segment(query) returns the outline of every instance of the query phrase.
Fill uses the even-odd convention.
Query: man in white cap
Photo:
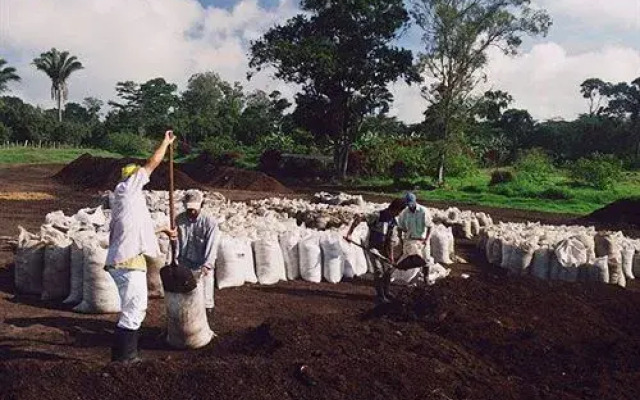
[[[408,192],[404,198],[406,207],[398,218],[398,228],[403,234],[403,252],[406,256],[408,252],[413,253],[418,249],[421,254],[417,254],[427,259],[430,255],[430,248],[429,243],[432,225],[431,215],[426,208],[418,204],[415,194]]]
[[[109,246],[105,267],[115,281],[120,296],[121,310],[115,330],[111,357],[112,361],[134,362],[138,360],[138,331],[146,315],[147,299],[146,266],[145,255],[156,258],[160,253],[152,219],[147,207],[143,187],[149,182],[150,176],[163,160],[167,149],[175,139],[172,131],[167,131],[163,141],[143,167],[134,164],[130,164],[122,168],[120,181],[115,188],[110,199],[111,217]]]
[[[217,222],[213,217],[201,212],[204,199],[201,191],[187,191],[184,199],[185,211],[176,217],[177,232],[166,231],[173,240],[178,240],[177,253],[177,263],[191,269],[203,288],[204,299],[209,325],[213,330],[214,290],[214,268],[217,255],[218,226]]]

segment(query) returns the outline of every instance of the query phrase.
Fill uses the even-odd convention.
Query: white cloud
[[[547,119],[559,117],[572,120],[579,114],[587,111],[587,105],[579,92],[579,85],[587,78],[595,77],[612,82],[631,81],[640,75],[640,50],[621,47],[606,47],[596,51],[569,55],[565,49],[558,44],[552,42],[533,46],[530,51],[513,58],[497,52],[491,54],[487,70],[488,83],[479,88],[479,92],[490,89],[507,91],[514,97],[515,101],[512,107],[527,109],[535,119]],[[394,85],[394,94],[398,100],[394,107],[394,115],[408,122],[419,122],[426,105],[417,88],[410,88],[405,85]]]
[[[262,31],[293,14],[296,8],[292,1],[282,1],[278,7],[267,11],[259,7],[257,0],[242,0],[231,10],[204,8],[195,0],[41,0],[0,0],[0,54],[9,59],[10,64],[17,67],[23,81],[12,92],[29,101],[50,107],[48,78],[29,64],[34,57],[52,47],[68,50],[83,62],[85,69],[74,74],[69,80],[71,100],[77,101],[89,95],[112,100],[116,82],[127,80],[141,82],[160,76],[183,87],[188,77],[194,73],[213,70],[229,81],[239,80],[249,88],[280,89],[287,93],[288,89],[281,83],[271,81],[267,74],[259,74],[250,84],[246,83],[248,41],[257,38]]]
[[[537,0],[536,4],[546,9],[553,15],[558,15],[563,14],[569,17],[581,19],[590,26],[605,26],[619,29],[640,31],[640,0]]]
[[[0,55],[16,67],[23,80],[18,84],[12,84],[13,93],[26,101],[51,107],[48,78],[29,64],[34,57],[52,47],[67,49],[84,63],[85,69],[74,74],[69,81],[71,101],[79,101],[88,95],[111,100],[115,95],[114,87],[118,81],[131,80],[141,82],[160,76],[183,87],[192,73],[214,70],[228,81],[241,81],[247,89],[280,90],[291,99],[295,91],[294,86],[271,80],[268,73],[262,72],[247,84],[248,43],[274,24],[282,22],[298,11],[296,0],[281,0],[279,6],[265,10],[259,7],[257,0],[242,0],[231,10],[203,6],[196,0],[0,0]],[[593,76],[612,81],[629,81],[640,75],[640,49],[600,45],[594,50],[577,52],[552,42],[535,45],[516,59],[494,54],[488,67],[489,87],[509,91],[517,101],[515,106],[529,109],[536,118],[543,119],[559,116],[571,119],[587,107],[579,93],[579,84],[585,79]],[[548,7],[553,16],[558,13],[568,13],[584,19],[585,33],[592,24],[607,23],[632,26],[638,22],[640,0],[538,0],[539,4]],[[417,88],[398,83],[391,86],[396,97],[393,112],[406,122],[419,122],[427,105]]]

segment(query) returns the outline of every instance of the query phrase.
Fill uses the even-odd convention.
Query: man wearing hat
[[[398,217],[398,228],[403,234],[403,252],[406,256],[408,251],[415,252],[416,248],[420,249],[421,254],[426,260],[430,255],[430,248],[429,243],[432,224],[431,216],[427,209],[417,203],[417,199],[414,193],[408,192],[404,198],[406,207]]]
[[[184,201],[185,210],[176,217],[177,232],[166,231],[173,240],[178,240],[177,253],[177,259],[178,263],[191,269],[203,288],[204,297],[207,316],[210,326],[213,330],[214,288],[214,268],[217,255],[218,225],[214,218],[201,212],[204,199],[201,191],[189,191],[185,194]]]
[[[111,357],[112,361],[134,362],[138,360],[138,331],[146,315],[147,301],[146,263],[144,256],[157,257],[160,253],[152,219],[147,207],[143,187],[149,182],[150,176],[162,161],[168,148],[175,139],[172,131],[167,131],[163,141],[143,167],[131,163],[121,169],[121,180],[116,186],[110,199],[111,216],[109,246],[105,267],[115,281],[120,296],[121,310],[115,330]]]

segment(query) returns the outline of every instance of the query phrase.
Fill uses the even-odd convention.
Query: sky
[[[249,43],[275,24],[284,22],[298,12],[297,0],[0,0],[0,56],[17,69],[23,81],[10,84],[10,94],[47,108],[55,106],[50,97],[50,80],[31,65],[33,58],[53,47],[69,51],[81,60],[86,68],[73,74],[68,82],[70,93],[69,101],[79,102],[88,95],[105,100],[115,99],[115,84],[120,81],[130,80],[141,82],[161,76],[183,89],[189,77],[196,72],[215,71],[228,81],[238,81],[248,90],[279,90],[292,100],[297,88],[273,79],[268,72],[261,72],[250,81],[246,81]],[[549,35],[543,38],[525,39],[519,56],[511,57],[492,52],[486,71],[487,81],[478,90],[498,89],[509,92],[515,100],[511,107],[527,109],[538,120],[563,118],[569,120],[588,110],[587,102],[579,95],[579,84],[593,76],[610,82],[630,81],[640,76],[640,0],[532,0],[535,5],[546,9],[554,20]],[[395,83],[390,85],[395,98],[391,114],[408,123],[419,122],[427,105],[417,86]],[[418,53],[421,48],[419,30],[412,29],[398,43]]]

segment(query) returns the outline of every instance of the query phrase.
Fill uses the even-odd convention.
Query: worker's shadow
[[[56,343],[54,344],[67,345],[83,348],[103,347],[107,347],[111,346],[114,323],[111,321],[93,318],[53,317],[38,317],[34,318],[11,318],[4,320],[4,324],[14,327],[25,329],[32,328],[37,329],[38,325],[45,327],[52,328],[64,332],[66,343]]]

